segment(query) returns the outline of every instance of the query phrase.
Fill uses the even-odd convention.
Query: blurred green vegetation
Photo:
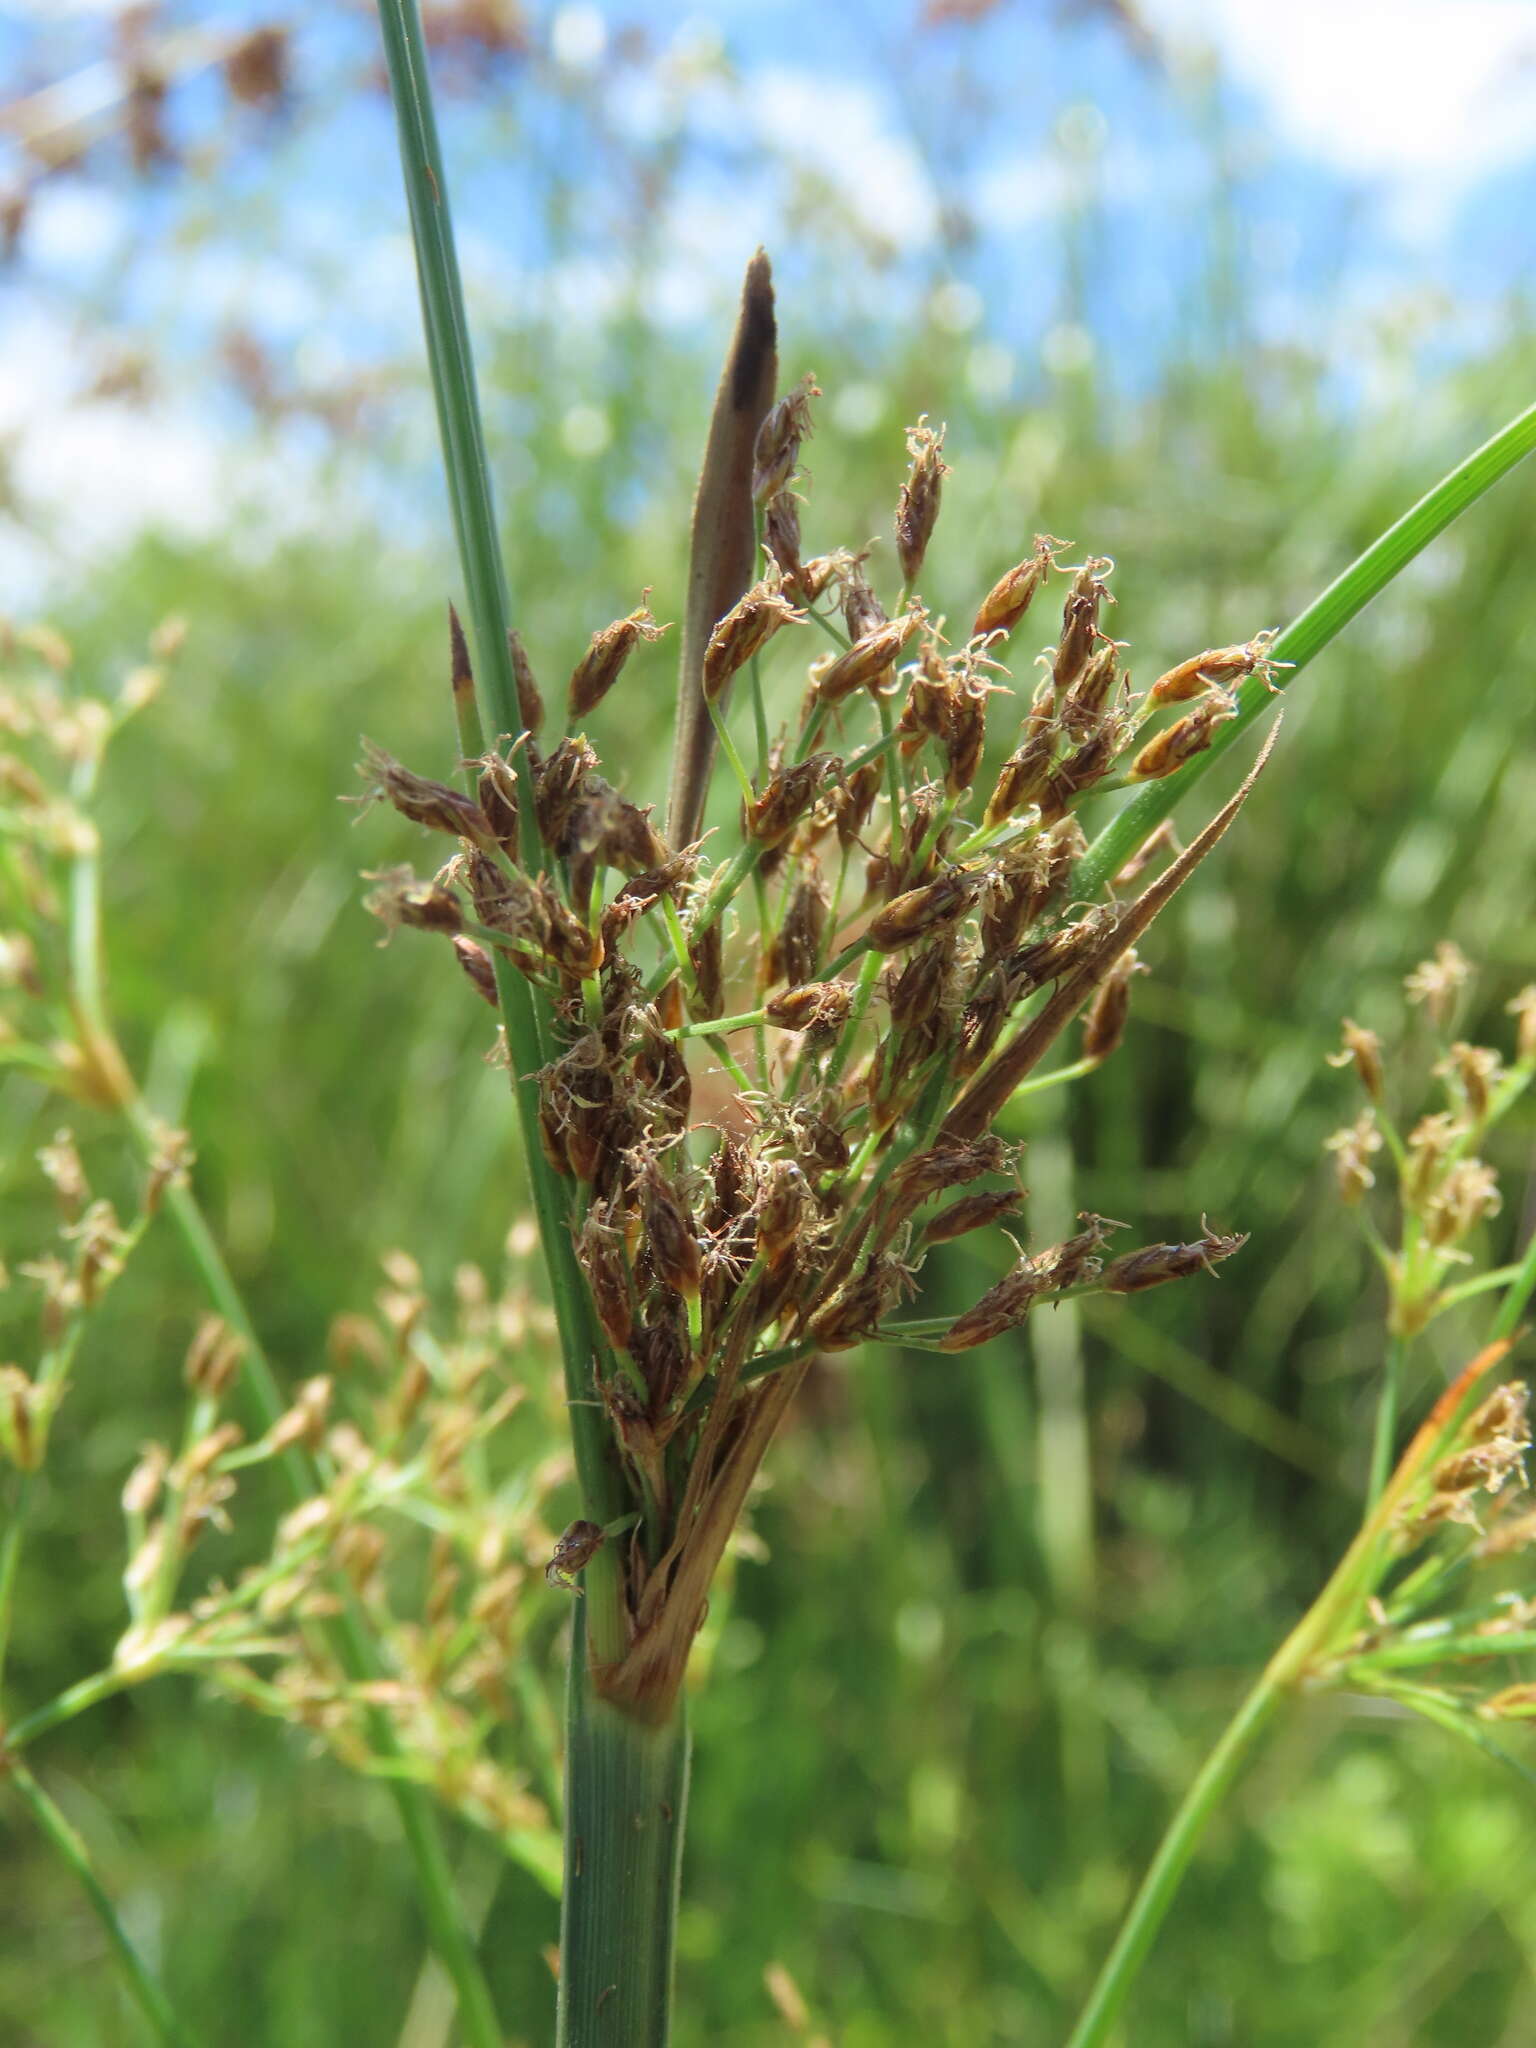
[[[762,1971],[781,1962],[839,2048],[1044,2042],[1060,2036],[1171,1807],[1232,1705],[1352,1531],[1382,1344],[1379,1285],[1333,1199],[1320,1141],[1356,1110],[1348,1079],[1324,1065],[1343,1011],[1396,1036],[1402,974],[1449,933],[1481,967],[1473,1034],[1504,1041],[1503,1002],[1530,977],[1536,789],[1529,664],[1536,610],[1526,559],[1536,478],[1518,474],[1427,556],[1299,682],[1274,761],[1236,830],[1153,934],[1126,1045],[1106,1070],[1024,1124],[1037,1237],[1082,1207],[1133,1220],[1143,1237],[1190,1237],[1202,1212],[1253,1240],[1224,1274],[953,1359],[870,1353],[826,1368],[778,1448],[753,1522],[769,1560],[739,1563],[698,1694],[678,2048],[784,2041]],[[504,1079],[485,1065],[487,1019],[457,973],[409,932],[380,952],[356,873],[423,852],[396,822],[341,809],[363,731],[429,774],[451,765],[444,620],[448,555],[360,524],[323,545],[141,544],[58,611],[87,677],[123,666],[167,611],[192,628],[174,688],[121,742],[106,791],[111,979],[127,1043],[159,1106],[194,1130],[201,1187],[276,1359],[294,1382],[320,1367],[329,1317],[368,1300],[382,1249],[403,1243],[441,1289],[464,1258],[493,1262],[522,1198]],[[1133,399],[1072,371],[1003,406],[973,395],[960,339],[922,325],[854,358],[790,298],[782,305],[784,380],[814,366],[830,402],[853,381],[875,394],[862,432],[820,426],[805,525],[811,547],[888,533],[908,419],[946,417],[954,471],[926,585],[957,619],[1040,528],[1116,558],[1114,632],[1138,674],[1286,619],[1441,470],[1528,398],[1529,337],[1514,331],[1476,367],[1447,373],[1351,430],[1319,363],[1247,349],[1178,363]],[[1536,1805],[1530,1790],[1427,1729],[1329,1703],[1290,1717],[1210,1839],[1138,1989],[1129,2037],[1148,2048],[1525,2042],[1536,2029]],[[446,2039],[427,2017],[402,2034],[423,1948],[388,1802],[286,1733],[171,1681],[102,1709],[40,1744],[32,1763],[88,1841],[176,2000],[210,2042],[258,2048]],[[516,612],[552,700],[590,632],[651,587],[658,618],[680,616],[688,492],[712,375],[634,322],[594,354],[532,327],[488,363],[502,445]],[[25,1574],[12,1697],[39,1701],[105,1657],[117,1626],[118,1489],[140,1441],[171,1428],[196,1290],[163,1232],[113,1295],[62,1425]],[[73,2048],[135,2038],[97,1931],[70,1883],[6,1808],[8,1882],[0,1899],[0,2043]],[[454,1838],[514,2040],[548,2039],[555,1906],[479,1841]],[[674,644],[639,652],[591,736],[629,793],[663,790]],[[5,1254],[23,1258],[38,1236],[35,1152],[61,1113],[15,1076],[2,1082]],[[1495,1262],[1531,1228],[1529,1124],[1502,1133],[1506,1206],[1488,1245]],[[598,378],[614,433],[609,453],[563,454],[559,424]],[[1473,1347],[1483,1321],[1469,1308],[1421,1348],[1416,1403]],[[1210,1374],[1268,1403],[1262,1443],[1186,1391]],[[972,1300],[1003,1255],[957,1247],[935,1282],[941,1299]],[[445,524],[425,483],[420,524]]]

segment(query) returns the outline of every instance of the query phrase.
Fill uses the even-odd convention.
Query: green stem
[[[1271,649],[1274,661],[1288,665],[1279,679],[1288,682],[1433,539],[1536,446],[1536,405],[1526,409],[1457,466],[1383,534],[1289,625]],[[1075,871],[1074,888],[1084,899],[1095,899],[1192,786],[1275,701],[1271,689],[1258,677],[1249,677],[1238,692],[1238,716],[1218,729],[1210,747],[1170,776],[1146,786],[1101,833]]]
[[[683,1706],[657,1727],[622,1713],[595,1694],[585,1649],[585,1600],[574,1618],[567,1705],[566,1856],[556,2048],[665,2048],[669,2037],[675,1929],[689,1771],[689,1743]]]
[[[1374,1426],[1372,1452],[1366,1500],[1366,1512],[1371,1511],[1379,1498],[1393,1467],[1393,1455],[1401,1398],[1403,1371],[1409,1343],[1402,1335],[1393,1334],[1388,1340]]]
[[[0,1538],[0,1681],[3,1681],[5,1661],[8,1652],[16,1581],[21,1549],[35,1486],[35,1472],[23,1471],[18,1476],[15,1490]]]
[[[510,599],[496,522],[473,361],[417,0],[378,0],[417,262],[427,349],[448,486],[476,653],[476,681],[493,731],[516,732],[522,726],[509,647]],[[588,1517],[605,1526],[631,1506],[610,1446],[594,1365],[598,1351],[571,1236],[566,1191],[542,1156],[537,1072],[545,1062],[551,1020],[527,984],[499,951],[491,957],[507,1035],[524,1159],[559,1328],[579,1485]],[[606,1549],[595,1558],[585,1578],[596,1651],[603,1656],[619,1655],[625,1638],[617,1556]],[[519,788],[519,848],[524,869],[536,873],[542,856],[531,767],[525,746],[514,755]]]
[[[88,1847],[68,1819],[19,1759],[8,1759],[6,1776],[28,1808],[41,1831],[80,1884],[111,1945],[128,1990],[156,2040],[168,2048],[195,2048],[195,2039],[173,2010],[163,1989],[127,1935],[113,1901],[91,1861]]]
[[[1244,1701],[1190,1787],[1165,1834],[1067,2044],[1067,2048],[1095,2048],[1107,2040],[1214,1811],[1229,1792],[1256,1741],[1284,1696],[1282,1687],[1270,1671],[1265,1673]]]
[[[1536,1290],[1536,1233],[1533,1233],[1489,1332],[1489,1342],[1513,1338],[1520,1324],[1532,1295]]]

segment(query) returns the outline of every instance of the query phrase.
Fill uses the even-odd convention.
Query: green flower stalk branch
[[[1511,1680],[1510,1659],[1536,1649],[1536,1502],[1526,1485],[1529,1391],[1522,1381],[1490,1387],[1536,1291],[1536,1237],[1518,1266],[1444,1284],[1469,1258],[1467,1245],[1500,1204],[1497,1177],[1476,1151],[1536,1077],[1536,986],[1524,988],[1506,1007],[1515,1020],[1513,1059],[1451,1036],[1471,967],[1456,945],[1446,942],[1405,981],[1408,1003],[1422,1007],[1435,1038],[1441,1100],[1402,1136],[1391,1103],[1408,1060],[1386,1058],[1380,1035],[1347,1018],[1335,1065],[1352,1067],[1368,1103],[1359,1118],[1328,1141],[1341,1198],[1359,1217],[1388,1284],[1387,1342],[1362,1527],[1326,1587],[1266,1668],[1194,1779],[1159,1845],[1067,2047],[1096,2048],[1109,2038],[1213,1814],[1226,1797],[1276,1711],[1303,1692],[1342,1689],[1389,1701],[1498,1754],[1488,1724],[1536,1719],[1536,1684]],[[1408,1343],[1436,1318],[1494,1285],[1503,1291],[1486,1347],[1441,1395],[1394,1471],[1392,1462]],[[1393,1165],[1399,1214],[1398,1247],[1390,1248],[1368,1213],[1378,1154]]]

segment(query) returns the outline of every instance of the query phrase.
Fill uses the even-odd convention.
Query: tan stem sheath
[[[788,1367],[742,1398],[751,1403],[715,1481],[701,1505],[654,1621],[640,1630],[620,1664],[594,1671],[601,1696],[643,1720],[665,1721],[682,1683],[692,1643],[702,1620],[712,1579],[766,1451],[811,1362],[807,1359]]]
[[[715,729],[702,693],[704,656],[714,627],[746,591],[756,575],[756,544],[752,492],[754,450],[759,427],[773,404],[777,381],[776,333],[771,268],[766,254],[759,249],[747,267],[737,323],[714,406],[693,514],[688,592],[683,623],[672,780],[666,829],[672,847],[683,847],[698,837],[716,744]]]

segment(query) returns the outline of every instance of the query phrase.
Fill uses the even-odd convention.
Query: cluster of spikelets
[[[36,1736],[111,1694],[178,1671],[297,1725],[359,1770],[405,1769],[553,1882],[560,1842],[545,1802],[500,1752],[543,1762],[540,1791],[555,1784],[556,1738],[534,1633],[555,1629],[548,1601],[529,1598],[559,1530],[550,1505],[571,1476],[556,1374],[529,1372],[529,1358],[554,1359],[548,1313],[527,1283],[535,1232],[523,1221],[512,1230],[502,1287],[467,1265],[456,1274],[452,1322],[435,1325],[414,1263],[392,1254],[375,1315],[338,1318],[327,1369],[304,1378],[286,1406],[275,1392],[253,1401],[251,1346],[216,1315],[199,1325],[184,1359],[185,1414],[175,1442],[146,1444],[124,1485],[126,1625],[106,1666],[41,1705],[11,1699],[3,1743],[19,1753]],[[0,1060],[47,1091],[119,1119],[142,1163],[132,1209],[101,1192],[71,1131],[60,1129],[36,1155],[57,1209],[52,1236],[1,1274],[14,1350],[0,1369],[0,1457],[19,1475],[6,1524],[10,1566],[0,1577],[0,1657],[7,1645],[33,1475],[60,1470],[59,1416],[73,1414],[83,1356],[113,1286],[147,1234],[190,1197],[191,1140],[149,1115],[117,1044],[98,978],[95,787],[113,737],[162,690],[185,629],[170,620],[110,694],[82,688],[68,641],[46,625],[0,630],[0,761],[6,858],[0,878]],[[366,1646],[362,1659],[343,1657],[341,1628]],[[260,1561],[226,1577],[232,1547]]]
[[[1517,1659],[1536,1650],[1536,1594],[1529,1575],[1536,1539],[1536,1503],[1528,1489],[1529,1389],[1519,1380],[1488,1387],[1511,1347],[1503,1338],[1489,1346],[1441,1395],[1381,1491],[1329,1590],[1302,1627],[1315,1638],[1305,1672],[1308,1681],[1384,1696],[1450,1726],[1536,1716],[1536,1686],[1518,1677]],[[1368,1103],[1359,1117],[1328,1140],[1341,1196],[1358,1217],[1388,1285],[1388,1326],[1404,1354],[1432,1321],[1510,1281],[1511,1273],[1485,1266],[1483,1225],[1500,1211],[1498,1174],[1481,1155],[1497,1126],[1536,1079],[1536,986],[1523,989],[1505,1006],[1515,1025],[1511,1057],[1456,1035],[1474,974],[1461,950],[1446,940],[1406,978],[1403,1041],[1385,1048],[1381,1034],[1347,1018],[1334,1065],[1352,1068]],[[1395,1182],[1395,1218],[1378,1217],[1377,1167],[1385,1157]],[[1440,1101],[1425,1107],[1432,1086]]]
[[[558,1838],[547,1807],[495,1738],[512,1729],[515,1754],[554,1777],[553,1713],[534,1675],[541,1661],[530,1642],[548,1615],[528,1594],[555,1539],[547,1504],[569,1480],[569,1453],[554,1450],[556,1411],[509,1361],[552,1346],[523,1278],[533,1234],[520,1224],[504,1290],[494,1295],[478,1268],[460,1268],[452,1329],[434,1331],[414,1262],[391,1254],[376,1316],[345,1315],[333,1327],[330,1371],[309,1377],[266,1429],[252,1434],[230,1413],[247,1346],[215,1315],[199,1324],[185,1355],[186,1412],[179,1444],[146,1443],[124,1485],[126,1625],[107,1668],[39,1709],[17,1715],[5,1739],[17,1747],[95,1700],[174,1672],[205,1678],[227,1696],[301,1728],[356,1770],[406,1767],[447,1804],[547,1876],[558,1866]],[[142,1209],[127,1226],[91,1189],[72,1135],[62,1131],[39,1155],[60,1207],[60,1244],[19,1268],[18,1279],[37,1288],[41,1314],[36,1367],[0,1367],[0,1452],[25,1474],[41,1470],[88,1324],[157,1212],[163,1190],[151,1179]],[[270,1548],[228,1580],[217,1572],[237,1519],[242,1549],[269,1523]],[[235,1497],[266,1468],[281,1469],[288,1506],[274,1514],[266,1485],[243,1515]],[[340,1656],[336,1630],[344,1624],[366,1637],[370,1675],[360,1680]]]
[[[227,1412],[244,1346],[218,1318],[208,1317],[190,1344],[184,1370],[193,1406],[180,1450],[149,1444],[123,1490],[130,1554],[124,1581],[131,1621],[114,1657],[116,1672],[135,1681],[168,1669],[207,1671],[224,1694],[308,1731],[344,1762],[363,1771],[405,1765],[463,1817],[509,1841],[523,1858],[553,1864],[553,1823],[523,1771],[502,1760],[497,1734],[512,1728],[518,1758],[554,1765],[549,1708],[533,1678],[541,1605],[526,1596],[554,1539],[546,1504],[570,1475],[536,1382],[508,1365],[531,1347],[547,1357],[551,1339],[522,1277],[532,1233],[520,1225],[504,1288],[495,1293],[478,1267],[459,1269],[451,1327],[435,1329],[416,1264],[403,1252],[388,1256],[375,1316],[345,1315],[333,1325],[329,1371],[304,1380],[288,1408],[252,1439]],[[228,1528],[235,1488],[263,1467],[282,1467],[303,1497],[276,1518],[269,1553],[231,1578],[192,1582],[193,1549],[206,1525]],[[364,1633],[372,1672],[361,1680],[340,1653],[338,1629]]]
[[[1502,1341],[1489,1347],[1446,1390],[1415,1437],[1308,1624],[1316,1640],[1304,1674],[1307,1682],[1390,1698],[1442,1722],[1526,1720],[1536,1716],[1536,1684],[1516,1676],[1522,1659],[1536,1651],[1536,1595],[1530,1579],[1530,1553],[1536,1545],[1536,1503],[1530,1494],[1526,1461],[1531,1448],[1528,1387],[1518,1380],[1487,1387],[1510,1347]]]
[[[1342,1200],[1358,1210],[1389,1283],[1391,1328],[1398,1337],[1410,1338],[1469,1291],[1456,1280],[1470,1262],[1466,1244],[1480,1224],[1500,1213],[1501,1198],[1496,1169],[1481,1155],[1487,1139],[1536,1078],[1536,984],[1524,988],[1506,1005],[1515,1023],[1512,1057],[1455,1036],[1456,1018],[1472,978],[1472,967],[1455,944],[1445,941],[1405,979],[1408,1005],[1422,1010],[1435,1044],[1430,1079],[1438,1085],[1439,1102],[1409,1122],[1402,1112],[1422,1106],[1393,1100],[1394,1095],[1420,1086],[1413,1061],[1398,1060],[1390,1071],[1379,1035],[1348,1018],[1335,1064],[1352,1066],[1367,1100],[1357,1119],[1327,1140]],[[1376,1166],[1384,1153],[1393,1171],[1398,1210],[1395,1246],[1377,1229],[1368,1197],[1377,1184]]]
[[[436,876],[387,871],[370,901],[385,923],[445,932],[472,984],[494,1004],[496,951],[542,991],[556,1026],[538,1082],[544,1155],[571,1190],[578,1253],[606,1348],[596,1374],[644,1526],[631,1572],[642,1631],[701,1527],[728,1519],[805,1358],[884,1334],[932,1244],[1008,1218],[1020,1200],[1017,1153],[990,1129],[996,1114],[1080,1009],[1087,1013],[1078,1071],[1107,1057],[1121,1038],[1138,936],[1224,829],[1240,797],[1182,853],[1161,834],[1118,880],[1125,886],[1164,853],[1170,864],[1130,902],[1076,899],[1082,805],[1095,794],[1164,775],[1209,744],[1244,676],[1269,677],[1271,634],[1192,657],[1135,694],[1108,626],[1110,561],[1062,566],[1065,544],[1045,535],[981,597],[963,640],[916,593],[947,474],[940,434],[919,423],[894,521],[902,591],[888,612],[865,549],[804,553],[795,483],[814,390],[808,379],[766,416],[753,477],[763,573],[713,626],[699,664],[700,696],[736,785],[735,817],[701,834],[705,788],[673,795],[667,825],[604,777],[582,725],[658,625],[646,604],[596,634],[570,681],[565,731],[552,737],[524,647],[512,644],[524,730],[468,766],[473,794],[417,775],[371,746],[361,769],[373,795],[458,844]],[[1243,1241],[1213,1232],[1110,1256],[1106,1240],[1123,1226],[1090,1216],[1069,1241],[1021,1255],[1011,1274],[935,1340],[956,1351],[1016,1328],[1039,1306],[1086,1288],[1128,1293],[1215,1265]],[[749,773],[725,715],[732,686],[753,702],[759,759]],[[535,874],[520,861],[519,805],[531,787],[545,866]],[[1024,634],[1057,586],[1060,634],[1037,658]],[[769,662],[799,698],[787,725],[769,728]],[[469,656],[453,621],[454,684],[464,689]],[[989,772],[986,744],[1003,729],[1005,759]]]

